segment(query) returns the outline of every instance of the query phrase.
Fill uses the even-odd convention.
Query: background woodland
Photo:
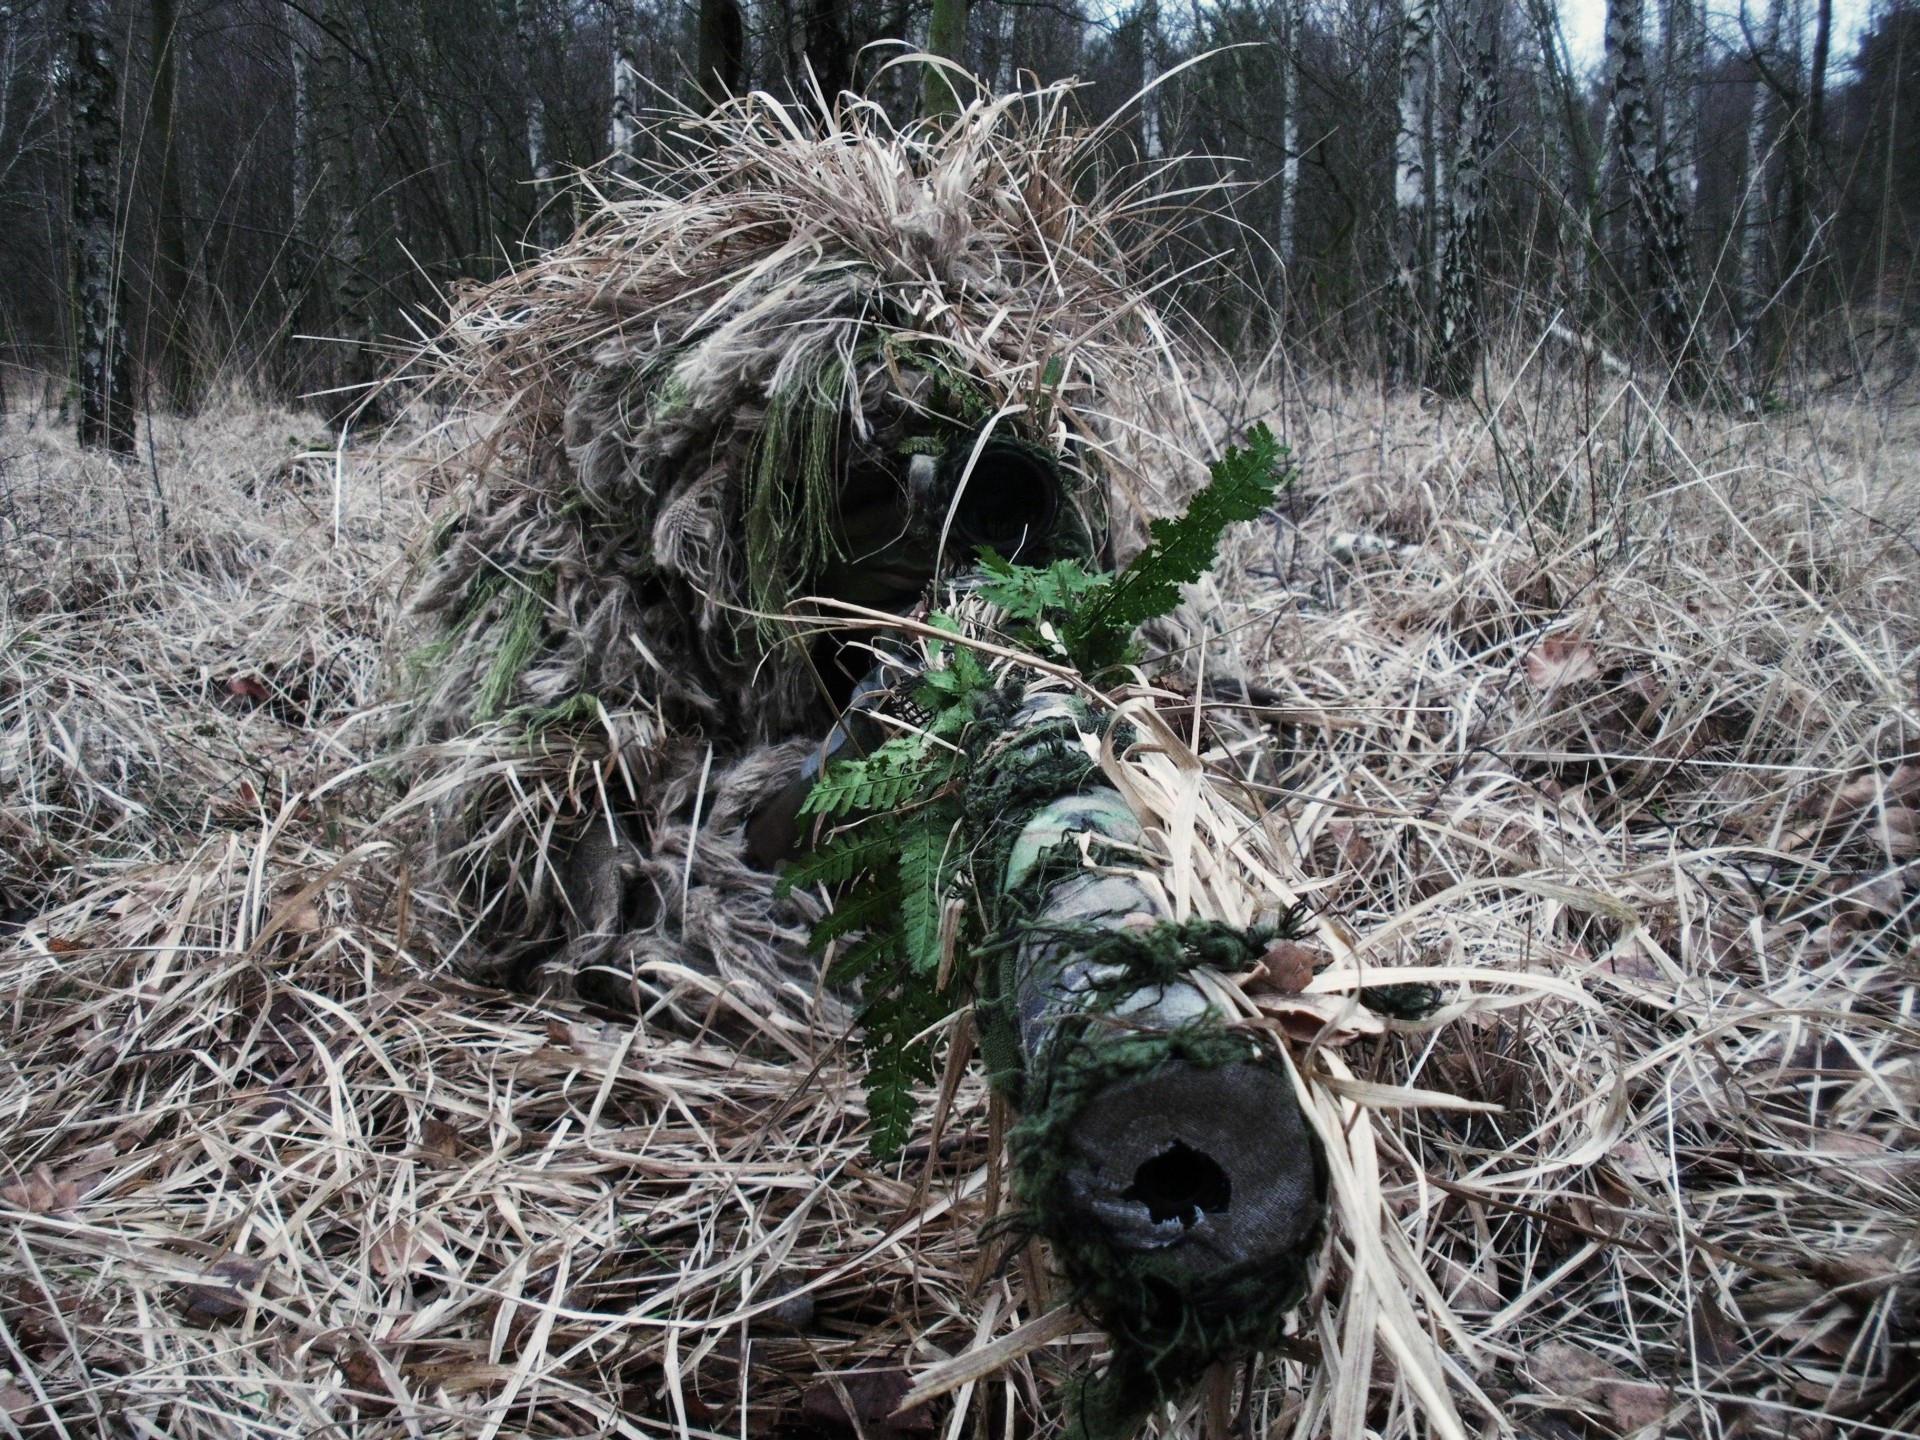
[[[383,366],[383,352],[434,326],[449,282],[494,275],[561,236],[587,207],[585,168],[671,164],[672,131],[646,125],[647,114],[749,86],[786,94],[860,88],[903,120],[925,102],[920,68],[885,64],[913,47],[949,54],[994,87],[1077,75],[1089,118],[1128,108],[1103,157],[1113,167],[1177,157],[1154,176],[1173,202],[1224,178],[1226,203],[1190,229],[1197,253],[1164,256],[1171,293],[1235,354],[1284,349],[1354,374],[1460,394],[1472,388],[1488,337],[1546,336],[1616,370],[1657,365],[1683,394],[1716,394],[1749,411],[1795,381],[1903,373],[1915,356],[1909,330],[1920,186],[1920,6],[1901,0],[1875,11],[1856,54],[1835,54],[1831,0],[1778,0],[1766,11],[1708,12],[1700,0],[1609,0],[1603,64],[1576,66],[1554,0],[1244,0],[1092,10],[1059,0],[383,0],[29,0],[0,9],[0,355],[28,373],[70,377],[83,435],[128,450],[141,411],[191,411],[224,374],[283,398],[332,391],[335,411]]]

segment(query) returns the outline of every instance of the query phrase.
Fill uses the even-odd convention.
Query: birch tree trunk
[[[1644,0],[1609,0],[1606,27],[1609,127],[1617,165],[1628,189],[1631,245],[1641,253],[1647,280],[1648,325],[1669,366],[1672,382],[1686,393],[1697,393],[1705,378],[1694,328],[1692,302],[1696,289],[1685,214],[1681,208],[1673,169],[1658,152],[1647,86]]]
[[[535,62],[541,44],[532,0],[512,0],[512,18],[520,82],[525,104],[524,145],[532,188],[533,219],[528,232],[534,244],[545,250],[558,239],[559,218],[554,211],[553,169],[548,149],[546,108],[541,83],[540,67]]]
[[[996,91],[1002,95],[1013,91],[1017,76],[1015,49],[1017,10],[1010,0],[998,0],[996,39]]]
[[[1400,41],[1399,113],[1395,157],[1396,270],[1395,285],[1400,297],[1396,351],[1402,375],[1417,374],[1424,337],[1430,243],[1428,223],[1432,178],[1427,159],[1433,77],[1431,61],[1435,19],[1433,0],[1403,0]]]
[[[1298,95],[1302,44],[1305,36],[1304,0],[1283,0],[1281,12],[1282,21],[1281,92],[1282,105],[1281,146],[1283,158],[1280,179],[1279,212],[1275,241],[1280,261],[1290,269],[1294,261],[1299,177],[1300,173]]]
[[[71,138],[71,285],[76,322],[79,443],[129,455],[135,448],[132,360],[127,343],[123,281],[118,232],[121,166],[120,71],[111,42],[111,0],[67,0],[65,19],[70,52],[67,82]]]
[[[1557,9],[1551,0],[1527,0],[1541,56],[1542,114],[1558,121],[1557,126],[1551,124],[1548,145],[1554,156],[1548,172],[1555,176],[1560,192],[1559,238],[1566,252],[1567,283],[1573,302],[1584,315],[1591,304],[1591,258],[1597,242],[1594,221],[1597,197],[1593,142],[1585,97],[1575,78]]]
[[[151,132],[157,146],[153,321],[158,323],[161,390],[167,408],[177,414],[191,414],[198,406],[198,390],[189,302],[192,281],[185,236],[176,117],[178,59],[181,45],[177,0],[152,0],[150,15],[150,52],[152,68],[150,116]]]
[[[1703,0],[1665,0],[1664,27],[1666,38],[1668,84],[1663,123],[1667,160],[1673,174],[1673,185],[1682,209],[1690,218],[1696,206],[1698,189],[1699,120],[1695,89],[1704,65],[1705,32]]]
[[[1427,386],[1444,396],[1457,397],[1470,394],[1483,332],[1479,312],[1481,297],[1481,234],[1493,140],[1492,116],[1497,97],[1501,13],[1496,0],[1466,8],[1465,62],[1460,82],[1450,180],[1440,221],[1438,290],[1432,350],[1427,371]]]
[[[1759,358],[1756,331],[1767,294],[1766,254],[1770,228],[1770,208],[1767,183],[1768,158],[1770,154],[1769,121],[1773,98],[1766,76],[1779,54],[1782,14],[1786,7],[1781,0],[1773,0],[1769,7],[1764,39],[1753,57],[1754,80],[1746,134],[1744,184],[1737,220],[1740,230],[1740,254],[1733,347],[1750,398],[1758,385]]]
[[[1164,150],[1158,81],[1159,17],[1158,0],[1145,0],[1138,14],[1140,54],[1140,105],[1142,149],[1149,162],[1163,159]]]
[[[637,162],[636,146],[640,132],[640,114],[643,107],[641,37],[634,0],[615,0],[613,26],[614,46],[609,148],[612,164],[617,174],[632,174]]]

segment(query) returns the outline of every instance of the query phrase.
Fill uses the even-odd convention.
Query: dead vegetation
[[[695,971],[658,977],[660,1000],[639,1024],[450,983],[429,951],[381,760],[381,647],[424,500],[380,453],[286,463],[316,439],[298,417],[234,408],[160,435],[155,466],[82,461],[40,416],[8,416],[0,481],[0,833],[10,917],[0,975],[7,1013],[0,1410],[23,1432],[170,1435],[384,1434],[1023,1435],[1055,1425],[1054,1384],[1098,1356],[1097,1335],[1070,1332],[896,1421],[902,1379],[1048,1312],[1043,1258],[992,1239],[1004,1182],[985,1086],[963,1071],[943,1135],[881,1171],[863,1152],[860,1090],[835,1032],[797,1003],[749,1003]],[[1379,1156],[1384,1247],[1428,1277],[1405,1292],[1467,1423],[1536,1436],[1911,1433],[1920,1253],[1913,1139],[1919,609],[1908,442],[1851,408],[1740,425],[1527,366],[1498,410],[1430,410],[1294,380],[1243,405],[1292,437],[1302,477],[1274,521],[1243,534],[1219,577],[1217,674],[1238,654],[1275,747],[1266,763],[1215,755],[1263,805],[1339,968],[1435,973],[1466,967],[1524,980],[1527,1004],[1463,1004],[1318,1056],[1301,995],[1281,1003],[1302,1066],[1349,1068],[1343,1124]],[[1290,1436],[1430,1433],[1402,1364],[1379,1362],[1354,1226],[1338,1220],[1296,1342],[1161,1427]],[[1382,1109],[1380,1083],[1444,1093],[1434,1107]]]

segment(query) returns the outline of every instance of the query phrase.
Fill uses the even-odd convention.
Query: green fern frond
[[[933,822],[914,826],[903,839],[899,855],[900,928],[908,962],[916,974],[933,974],[939,966],[942,915],[956,869],[951,857],[954,838],[951,823],[944,828]]]

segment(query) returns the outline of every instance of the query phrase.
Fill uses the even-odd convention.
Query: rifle
[[[1157,522],[1149,549],[1119,576],[1095,576],[1071,562],[1026,567],[1018,554],[1043,549],[1033,521],[1063,508],[1029,488],[995,486],[1023,505],[1014,560],[989,555],[925,622],[896,621],[815,763],[749,827],[756,848],[793,854],[781,884],[827,886],[834,902],[812,940],[833,955],[833,978],[860,987],[875,1151],[890,1155],[907,1138],[914,1083],[931,1078],[929,1029],[968,1002],[993,1084],[1021,1115],[1009,1136],[1020,1226],[1048,1242],[1080,1308],[1112,1337],[1113,1364],[1074,1396],[1075,1428],[1095,1440],[1129,1436],[1155,1404],[1177,1396],[1215,1362],[1278,1344],[1325,1228],[1328,1169],[1285,1057],[1238,1013],[1218,977],[1251,970],[1299,925],[1302,908],[1274,894],[1252,915],[1246,889],[1226,901],[1184,874],[1127,776],[1130,760],[1171,738],[1145,698],[1108,688],[1143,610],[1166,603],[1206,566],[1227,523],[1259,514],[1279,482],[1277,445],[1259,426],[1179,520]],[[948,496],[948,519],[975,533],[995,530],[995,516],[970,516],[963,496]],[[880,628],[890,617],[842,605]],[[937,492],[919,497],[927,515],[939,509]]]

